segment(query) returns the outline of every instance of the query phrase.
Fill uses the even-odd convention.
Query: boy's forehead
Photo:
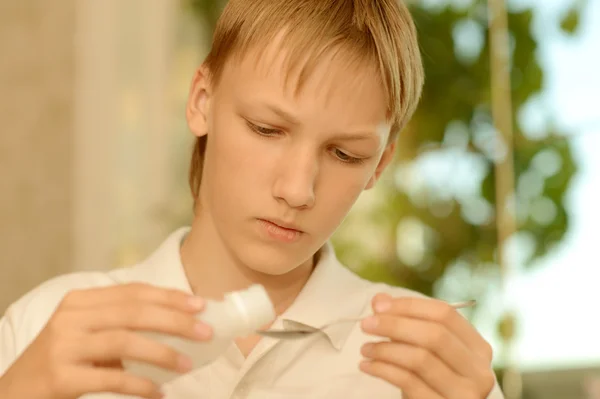
[[[248,48],[244,53],[229,59],[225,67],[223,78],[234,80],[246,87],[254,85],[265,85],[272,89],[278,88],[287,95],[291,94],[295,97],[302,94],[303,90],[307,88],[317,89],[323,95],[330,97],[334,91],[346,91],[345,95],[365,95],[365,89],[370,93],[369,97],[378,97],[382,103],[382,107],[387,108],[384,89],[378,74],[377,66],[370,62],[358,59],[348,52],[338,48],[331,48],[323,50],[318,48],[311,50],[319,53],[317,58],[314,54],[307,53],[300,57],[295,54],[296,49],[284,46],[279,37],[269,43]]]

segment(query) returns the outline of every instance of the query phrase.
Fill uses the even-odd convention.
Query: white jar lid
[[[276,317],[276,313],[273,305],[266,291],[262,285],[255,284],[246,289],[233,292],[228,295],[235,304],[245,321],[247,326],[250,330],[256,330],[273,321]]]

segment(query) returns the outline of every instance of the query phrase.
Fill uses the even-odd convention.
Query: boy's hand
[[[490,346],[466,319],[448,304],[437,300],[422,298],[393,298],[385,294],[379,294],[373,300],[373,308],[376,314],[363,321],[362,327],[365,332],[392,340],[390,341],[365,344],[362,349],[362,354],[369,359],[360,365],[362,371],[385,380],[400,388],[407,399],[486,399],[496,383],[491,366],[492,358],[492,350]]]
[[[142,284],[131,284],[70,292],[63,300],[43,330],[22,355],[0,379],[0,396],[7,399],[75,399],[87,393],[109,392],[148,398],[162,398],[159,388],[152,381],[132,375],[123,370],[121,360],[128,359],[145,362],[167,369],[182,372],[188,372],[192,362],[171,348],[144,336],[138,331],[149,331],[178,336],[194,340],[210,339],[211,331],[206,325],[199,324],[194,316],[204,307],[203,301],[182,292],[164,289]]]

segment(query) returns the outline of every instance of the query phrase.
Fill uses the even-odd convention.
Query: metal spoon
[[[340,319],[324,325],[319,328],[316,328],[308,326],[297,327],[285,329],[276,329],[260,330],[256,331],[257,334],[266,337],[278,339],[291,340],[304,338],[324,331],[324,330],[337,325],[345,323],[356,323],[362,321],[364,318],[348,318],[346,319]],[[476,304],[476,300],[463,301],[465,302],[450,303],[450,306],[455,309],[459,309],[471,307]]]

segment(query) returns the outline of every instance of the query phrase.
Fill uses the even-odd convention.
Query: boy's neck
[[[222,299],[224,294],[228,292],[244,289],[253,284],[260,284],[265,287],[275,307],[277,315],[282,314],[294,301],[308,280],[317,260],[317,255],[304,264],[283,275],[269,275],[255,271],[244,265],[240,264],[233,258],[218,237],[211,223],[197,218],[192,225],[191,230],[182,244],[180,251],[182,263],[190,286],[194,294],[209,299]]]

